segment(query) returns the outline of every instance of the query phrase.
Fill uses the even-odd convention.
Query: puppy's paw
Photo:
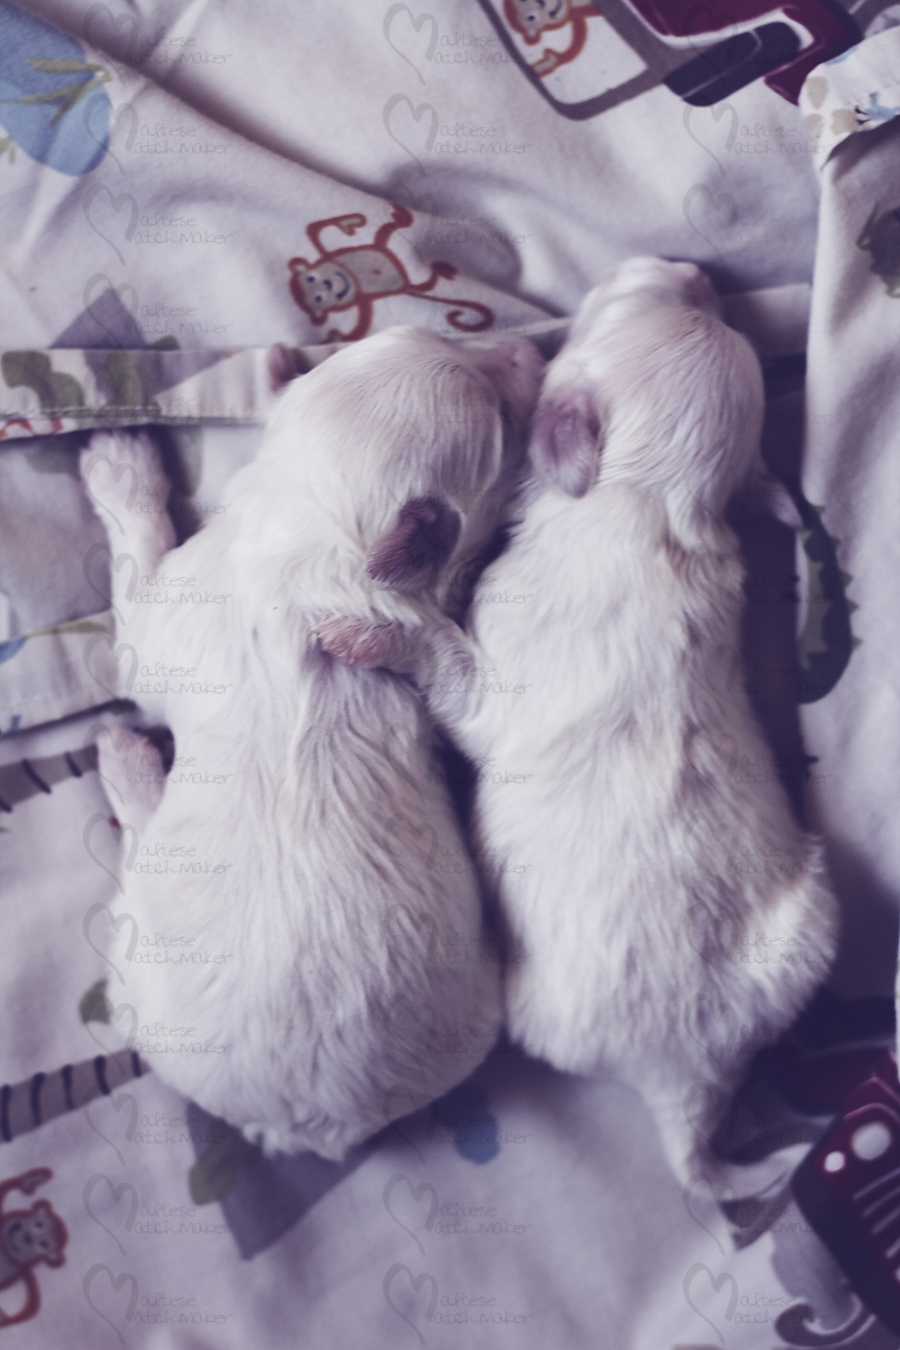
[[[359,668],[383,668],[398,670],[402,668],[409,653],[409,638],[401,623],[388,621],[379,622],[369,619],[346,617],[332,617],[321,622],[314,631],[314,636],[320,649],[345,664]]]
[[[132,434],[119,431],[95,432],[88,446],[81,451],[79,462],[80,476],[91,499],[113,517],[124,531],[126,522],[138,521],[149,524],[166,514],[170,485],[163,469],[159,453],[151,438],[144,433]]]

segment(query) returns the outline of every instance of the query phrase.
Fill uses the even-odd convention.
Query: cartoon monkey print
[[[531,69],[542,78],[560,66],[572,61],[579,55],[587,39],[587,20],[600,14],[596,5],[587,0],[539,0],[504,0],[504,14],[511,27],[531,46],[539,42],[543,33],[571,26],[568,48],[560,52],[545,47],[539,60],[531,65]]]
[[[8,1314],[0,1307],[0,1328],[23,1322],[35,1316],[40,1306],[40,1291],[34,1267],[42,1261],[52,1267],[59,1267],[65,1260],[64,1249],[68,1240],[68,1231],[47,1200],[36,1201],[29,1209],[3,1211],[6,1196],[16,1189],[30,1195],[54,1174],[47,1168],[36,1168],[0,1183],[0,1291],[10,1290],[20,1283],[24,1285],[25,1303],[15,1314]]]
[[[334,227],[351,237],[368,222],[360,212],[309,223],[306,233],[318,256],[311,260],[298,256],[288,261],[292,298],[317,326],[323,324],[329,314],[356,309],[356,319],[352,330],[346,333],[331,328],[326,335],[326,341],[355,341],[369,332],[375,300],[403,294],[454,307],[446,315],[448,325],[460,331],[474,333],[483,331],[494,322],[493,310],[479,303],[430,294],[440,278],[453,279],[458,271],[451,263],[433,261],[428,279],[415,284],[409,277],[402,262],[387,245],[394,232],[412,225],[414,217],[405,207],[393,205],[391,219],[377,228],[372,244],[347,246],[327,252],[320,241],[325,228]],[[464,310],[474,311],[475,322],[463,322]]]

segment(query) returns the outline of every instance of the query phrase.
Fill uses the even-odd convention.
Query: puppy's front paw
[[[379,622],[369,619],[336,616],[320,622],[313,632],[320,649],[345,664],[360,668],[378,668],[399,669],[408,654],[408,639],[401,623],[389,621]]]
[[[123,527],[126,519],[150,522],[165,514],[170,488],[157,448],[147,434],[113,431],[94,433],[88,446],[81,451],[79,462],[81,478],[90,497]]]

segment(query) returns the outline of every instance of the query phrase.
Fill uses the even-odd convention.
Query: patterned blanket
[[[900,774],[900,627],[896,614],[900,313],[900,14],[890,0],[735,0],[727,12],[681,0],[422,0],[206,5],[177,0],[0,0],[0,841],[0,988],[0,1329],[11,1346],[239,1350],[249,1346],[520,1347],[524,1350],[780,1350],[788,1345],[900,1350],[900,1088],[891,1051],[900,867],[895,801]],[[732,768],[784,782],[796,810],[824,836],[845,915],[841,956],[829,984],[783,1042],[760,1051],[716,1138],[723,1174],[676,1185],[641,1099],[615,1082],[561,1076],[502,1042],[466,1084],[388,1128],[338,1166],[311,1155],[265,1159],[233,1130],[160,1084],[132,1047],[149,1035],[117,997],[122,962],[210,959],[170,934],[143,932],[121,905],[117,869],[135,863],[93,751],[98,730],[131,715],[144,674],[115,643],[104,535],[74,469],[90,426],[153,424],[163,450],[182,536],[230,509],[229,478],[254,453],[268,408],[271,360],[302,373],[343,343],[402,321],[443,333],[530,332],[551,352],[585,290],[634,253],[694,259],[726,296],[726,315],[757,342],[767,374],[766,458],[790,491],[802,528],[740,522],[748,569],[745,645],[722,658],[750,693],[772,747],[766,761]],[[795,960],[761,932],[734,954],[743,961]],[[217,782],[190,764],[182,771],[215,810]],[[216,596],[186,589],[171,603],[216,605]]]

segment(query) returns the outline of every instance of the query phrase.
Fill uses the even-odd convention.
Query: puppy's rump
[[[142,1032],[135,1047],[174,1086],[272,1146],[289,1151],[310,1147],[331,1158],[460,1081],[479,1063],[495,1041],[500,1022],[499,963],[482,926],[474,869],[438,870],[442,857],[468,858],[434,761],[431,734],[412,693],[385,676],[339,671],[328,679],[327,698],[312,694],[316,714],[303,734],[288,738],[286,777],[303,784],[302,795],[287,796],[276,778],[247,763],[241,793],[221,800],[215,833],[205,826],[197,793],[170,779],[164,801],[142,836],[140,854],[156,867],[128,897],[140,929],[169,934],[169,960],[161,981],[158,964],[130,963],[123,997],[140,1010]],[[461,938],[481,959],[460,968],[452,959]],[[263,692],[247,689],[246,712]],[[258,719],[255,734],[266,739],[270,729]],[[393,734],[372,734],[375,727],[393,728]],[[174,841],[204,841],[202,849]]]

